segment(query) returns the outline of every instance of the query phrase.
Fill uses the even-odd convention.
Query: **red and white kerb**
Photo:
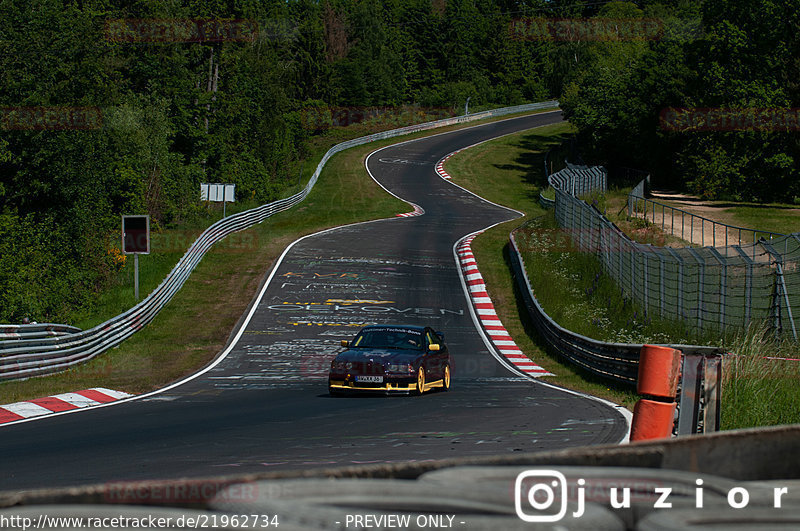
[[[524,354],[511,337],[498,317],[491,300],[487,292],[485,283],[478,269],[477,264],[471,249],[471,242],[479,232],[464,239],[457,247],[457,252],[466,283],[474,309],[484,329],[499,352],[519,370],[533,377],[548,376],[553,375],[545,369],[539,366]]]
[[[13,403],[0,406],[0,424],[16,421],[28,418],[41,416],[59,412],[94,406],[133,396],[127,393],[101,388],[92,388],[92,389],[60,394],[28,401]]]

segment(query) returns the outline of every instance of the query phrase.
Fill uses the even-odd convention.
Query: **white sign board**
[[[222,184],[216,183],[212,184],[208,183],[201,183],[200,188],[200,196],[201,201],[226,202],[235,202],[235,184]]]

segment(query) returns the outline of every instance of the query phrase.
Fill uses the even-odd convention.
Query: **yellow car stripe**
[[[404,386],[388,383],[379,387],[357,387],[345,384],[344,381],[332,381],[328,384],[330,388],[337,389],[363,391],[413,391],[417,390],[417,384],[415,383]],[[444,383],[443,379],[431,382],[426,382],[423,387],[423,393],[437,387],[444,387]]]

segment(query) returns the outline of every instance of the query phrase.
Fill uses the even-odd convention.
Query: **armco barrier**
[[[80,328],[74,327],[69,325],[50,323],[38,323],[36,324],[16,324],[0,325],[0,341],[34,339],[38,339],[48,337],[56,337],[81,332]]]
[[[178,291],[208,250],[216,243],[232,233],[246,229],[263,221],[274,214],[292,207],[305,199],[315,184],[325,164],[334,154],[352,147],[375,141],[407,134],[492,117],[559,106],[557,100],[504,108],[430,122],[378,133],[340,143],[330,149],[323,157],[305,188],[296,195],[227,217],[213,224],[201,234],[160,285],[138,304],[129,310],[89,330],[58,337],[48,337],[0,342],[0,380],[23,378],[57,372],[86,361],[119,344],[151,321]]]

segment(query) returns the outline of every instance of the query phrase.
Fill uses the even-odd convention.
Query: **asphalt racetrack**
[[[619,442],[628,429],[624,416],[608,404],[546,386],[509,370],[496,359],[473,321],[452,247],[464,235],[516,217],[516,213],[489,203],[437,177],[433,165],[449,152],[494,137],[561,121],[560,111],[511,119],[395,145],[371,154],[366,165],[375,179],[393,193],[425,209],[422,216],[390,219],[344,227],[304,238],[292,245],[267,282],[230,351],[209,369],[186,382],[163,391],[115,405],[0,427],[0,491],[144,479],[190,477],[513,453]],[[453,383],[450,392],[432,392],[423,396],[331,398],[327,392],[327,369],[341,342],[367,323],[402,323],[428,325],[443,332],[453,359]]]

